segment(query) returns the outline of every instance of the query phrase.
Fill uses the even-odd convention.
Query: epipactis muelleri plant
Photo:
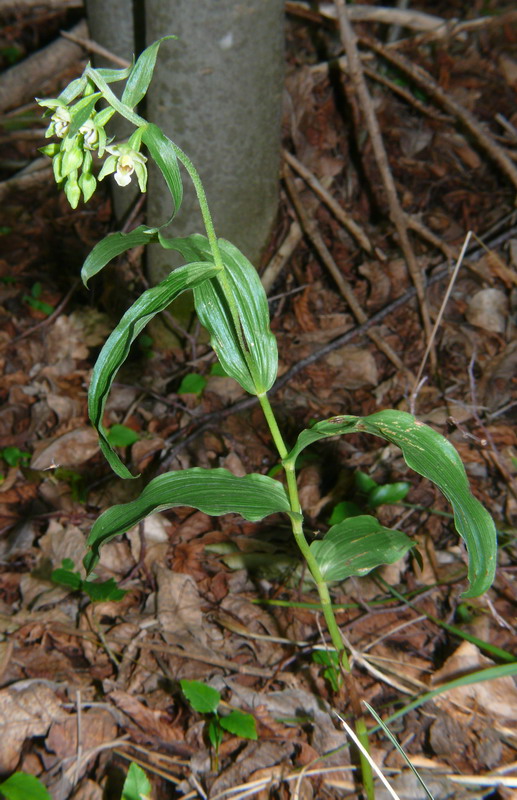
[[[127,357],[132,343],[147,323],[185,290],[192,290],[198,319],[210,334],[211,344],[224,370],[259,401],[285,471],[285,483],[261,473],[237,477],[225,469],[190,468],[162,474],[152,480],[136,500],[110,508],[97,519],[89,536],[85,567],[90,574],[98,561],[100,545],[132,528],[147,515],[177,506],[191,506],[213,516],[234,512],[253,522],[280,511],[289,517],[292,532],[316,585],[331,641],[345,670],[350,666],[332,608],[328,584],[363,575],[380,565],[398,561],[414,544],[405,533],[383,527],[374,516],[354,516],[331,527],[325,535],[310,542],[305,533],[296,480],[296,461],[302,451],[317,440],[349,433],[370,433],[399,446],[408,466],[437,485],[453,507],[455,527],[467,546],[469,587],[463,597],[474,597],[486,591],[493,581],[496,561],[496,530],[489,514],[471,493],[464,467],[454,447],[441,435],[403,411],[385,410],[363,417],[344,415],[324,420],[301,432],[293,448],[286,446],[267,395],[277,376],[277,345],[269,324],[268,301],[255,268],[233,244],[216,236],[200,177],[187,155],[154,124],[148,122],[134,111],[148,89],[161,42],[174,37],[164,37],[147,48],[130,68],[119,70],[86,68],[82,76],[69,84],[56,100],[38,100],[52,117],[46,136],[58,138],[42,150],[53,159],[54,173],[73,208],[93,195],[97,181],[93,173],[93,155],[103,162],[97,180],[111,174],[122,188],[135,179],[143,193],[146,188],[148,159],[152,159],[160,170],[171,194],[175,215],[182,206],[181,163],[195,186],[207,235],[194,234],[179,238],[166,237],[163,231],[172,220],[159,227],[141,225],[128,233],[111,233],[92,250],[82,269],[84,284],[115,257],[133,247],[153,243],[178,252],[186,262],[157,285],[145,291],[126,312],[103,347],[94,368],[89,389],[89,416],[99,435],[100,446],[112,469],[122,478],[134,477],[109,443],[103,421],[104,408],[115,375]],[[104,128],[116,112],[136,127],[128,142],[111,142]],[[109,84],[126,80],[121,100],[113,93]]]

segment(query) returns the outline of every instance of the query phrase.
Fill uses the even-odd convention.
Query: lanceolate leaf
[[[97,101],[101,95],[100,91],[80,99],[71,109],[72,117],[70,126],[68,131],[67,138],[73,138],[83,124],[90,116],[94,108]]]
[[[468,480],[461,459],[452,445],[442,436],[431,428],[416,420],[410,414],[393,410],[385,410],[366,417],[345,416],[335,417],[318,423],[312,428],[301,433],[295,446],[289,455],[289,460],[295,460],[300,452],[308,445],[320,439],[345,433],[370,433],[400,446],[408,466],[437,485],[452,505],[456,529],[465,541],[469,555],[469,566],[468,575],[471,586],[463,597],[472,597],[480,595],[490,587],[495,575],[497,544],[495,526],[489,514],[470,491]]]
[[[325,581],[341,581],[351,576],[363,576],[380,565],[393,563],[402,557],[413,545],[411,541],[404,533],[383,527],[376,518],[364,515],[347,519],[331,527],[322,540],[313,541],[310,548],[315,556]]]
[[[152,78],[158,52],[160,46],[162,42],[168,39],[176,39],[177,37],[170,35],[157,40],[142,52],[132,69],[122,96],[122,102],[131,108],[133,108],[142,100],[146,93]]]
[[[101,270],[114,258],[124,252],[134,247],[142,245],[146,245],[156,240],[156,230],[150,230],[146,225],[142,225],[127,233],[112,233],[107,236],[95,246],[86,259],[81,270],[81,276],[84,284],[86,287],[90,278]]]
[[[278,367],[278,357],[276,340],[270,329],[267,298],[257,272],[253,266],[238,249],[224,239],[218,240],[229,284],[234,297],[249,358],[243,353],[220,279],[214,279],[197,288],[194,293],[195,307],[201,322],[211,335],[211,343],[225,371],[251,394],[261,394],[267,391],[275,381]],[[165,247],[178,250],[186,259],[211,257],[211,251],[207,238],[198,234],[183,238],[167,239],[159,235],[160,242]]]
[[[223,468],[213,469],[194,468],[160,475],[151,481],[136,500],[107,509],[95,522],[88,538],[87,545],[91,549],[83,562],[89,573],[98,561],[100,547],[106,542],[128,530],[150,514],[178,506],[191,506],[210,515],[216,516],[232,512],[238,513],[249,521],[257,521],[270,514],[290,511],[289,499],[281,483],[261,474],[249,474],[239,478]]]
[[[142,136],[142,140],[147,147],[153,159],[159,168],[166,182],[172,197],[174,203],[173,216],[177,213],[181,206],[183,195],[183,190],[181,176],[177,159],[173,148],[173,144],[169,138],[165,136],[159,127],[152,123],[148,123],[144,128]]]
[[[215,275],[218,270],[212,263],[192,263],[175,270],[160,284],[145,291],[127,311],[104,345],[93,370],[89,391],[88,404],[90,418],[99,433],[101,449],[114,471],[122,478],[129,478],[133,477],[110,445],[108,434],[102,423],[106,400],[116,373],[127,357],[132,343],[147,323],[158,313],[162,311],[180,294],[186,289],[193,288],[204,280]]]

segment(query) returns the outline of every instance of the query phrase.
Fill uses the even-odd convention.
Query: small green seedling
[[[74,591],[84,592],[93,602],[116,601],[120,600],[125,596],[127,592],[119,588],[113,578],[103,582],[95,582],[83,579],[78,571],[74,571],[75,567],[74,563],[69,557],[62,560],[61,567],[54,569],[51,574],[51,580],[58,585],[64,586]]]
[[[139,440],[140,436],[137,432],[127,426],[120,424],[115,424],[107,431],[107,440],[112,447],[125,447],[130,446]]]
[[[31,287],[31,295],[23,295],[23,301],[34,309],[43,313],[49,316],[54,312],[54,307],[46,302],[39,299],[43,290],[41,283],[37,282]]]
[[[333,692],[337,693],[343,684],[343,678],[339,668],[339,660],[336,650],[316,649],[312,651],[312,662],[325,667],[322,671],[323,676],[329,683]]]
[[[121,800],[150,800],[151,785],[144,771],[136,763],[131,763],[123,786]]]
[[[188,394],[192,394],[200,396],[206,387],[207,382],[206,378],[199,374],[195,373],[190,373],[183,378],[177,391],[177,395]]]
[[[42,782],[34,776],[23,772],[16,772],[4,781],[0,783],[0,796],[8,800],[52,800],[51,796]]]
[[[358,471],[354,473],[355,496],[358,501],[353,500],[341,501],[335,505],[329,519],[329,525],[337,524],[350,517],[360,516],[363,512],[361,508],[365,506],[371,509],[377,508],[384,504],[394,504],[399,503],[405,498],[411,487],[410,483],[404,481],[384,484],[379,484],[364,472]]]
[[[206,732],[208,739],[214,750],[214,770],[218,772],[218,757],[219,749],[225,731],[244,739],[257,740],[256,722],[252,715],[235,709],[225,716],[221,716],[218,710],[221,703],[221,695],[217,690],[201,682],[185,680],[181,680],[180,685],[184,695],[193,709],[207,718]]]
[[[13,446],[9,446],[4,448],[0,451],[0,455],[5,462],[11,467],[26,466],[28,465],[31,459],[31,453],[21,450],[17,447]]]

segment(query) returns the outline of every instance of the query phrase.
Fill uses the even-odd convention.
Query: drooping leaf
[[[218,268],[208,263],[192,263],[179,268],[171,273],[166,279],[156,286],[145,291],[126,312],[104,345],[93,370],[88,397],[88,408],[91,421],[99,433],[99,445],[112,468],[120,477],[127,478],[133,477],[112,448],[102,421],[106,400],[116,373],[127,357],[132,343],[149,321],[158,313],[162,311],[184,290],[193,288],[203,281],[217,273]]]
[[[242,712],[238,710],[233,710],[227,715],[220,718],[220,727],[238,737],[247,739],[256,740],[258,738],[255,719],[251,714]]]
[[[51,796],[39,779],[32,775],[22,772],[16,772],[7,779],[0,783],[0,794],[8,800],[52,800]]]
[[[271,514],[290,511],[289,500],[282,484],[265,475],[251,474],[239,477],[222,468],[213,469],[193,468],[180,471],[166,473],[155,478],[147,485],[138,498],[128,503],[115,506],[105,511],[95,522],[88,537],[87,545],[91,550],[83,561],[88,573],[92,570],[98,560],[100,547],[114,537],[128,530],[150,514],[177,506],[191,506],[210,515],[216,516],[232,512],[238,513],[249,521],[257,521]]]
[[[270,389],[276,378],[278,366],[278,357],[276,340],[270,329],[267,298],[256,269],[238,249],[224,239],[218,241],[229,285],[233,294],[248,355],[243,352],[220,278],[214,279],[194,291],[194,299],[197,313],[201,322],[211,335],[211,343],[224,370],[251,394],[261,394]],[[197,234],[183,238],[167,239],[159,234],[159,241],[164,247],[177,250],[187,259],[212,257],[207,238]]]
[[[219,705],[221,698],[220,694],[216,689],[198,681],[184,680],[180,680],[180,685],[183,693],[193,709],[199,713],[215,713]]]
[[[352,416],[339,416],[318,423],[312,428],[301,433],[295,446],[288,456],[289,460],[295,460],[300,452],[311,443],[326,437],[350,433],[368,433],[378,436],[399,446],[409,467],[436,484],[451,504],[454,512],[454,520],[457,531],[465,541],[469,556],[468,577],[471,585],[463,597],[479,596],[491,586],[495,575],[497,544],[496,530],[492,518],[481,504],[471,493],[464,467],[456,450],[442,435],[417,420],[408,413],[392,410],[385,410],[363,418]]]
[[[174,203],[173,216],[179,211],[183,197],[183,189],[181,176],[177,159],[175,153],[173,144],[169,138],[164,134],[158,126],[152,123],[148,123],[144,128],[142,136],[142,141],[147,147],[153,160],[159,168],[165,180],[171,194]]]
[[[414,544],[404,533],[383,527],[376,518],[368,515],[362,515],[344,520],[330,528],[323,539],[312,542],[310,547],[317,561],[325,581],[341,581],[351,576],[362,576],[381,565],[393,563],[403,556]]]
[[[121,800],[141,800],[150,796],[151,790],[151,784],[142,768],[135,763],[131,763],[122,789],[122,795]]]
[[[128,106],[132,109],[142,100],[146,93],[152,78],[159,48],[162,42],[168,39],[176,39],[177,37],[172,35],[168,35],[157,40],[143,51],[132,68],[127,81],[122,97],[122,103]]]
[[[146,245],[156,240],[156,236],[155,231],[151,230],[145,225],[141,225],[134,229],[128,233],[112,233],[107,236],[95,246],[86,259],[81,271],[81,276],[84,284],[86,287],[90,278],[96,274],[114,258],[124,252],[134,247],[142,245]]]

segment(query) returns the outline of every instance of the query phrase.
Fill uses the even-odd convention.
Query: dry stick
[[[421,379],[424,368],[443,316],[447,304],[467,250],[469,246],[472,235],[471,230],[467,234],[455,267],[451,277],[433,328],[432,334],[421,362],[410,396],[410,413],[415,414],[415,405],[418,393],[421,386]]]
[[[131,66],[131,62],[116,55],[93,40],[76,35],[65,31],[61,31],[61,36],[79,45],[88,51],[96,54],[123,68],[127,68]]]
[[[405,214],[400,204],[394,180],[390,168],[380,128],[364,75],[357,47],[355,35],[348,18],[345,0],[335,0],[342,40],[348,59],[350,78],[363,111],[377,165],[380,171],[387,197],[391,219],[397,231],[400,243],[418,298],[426,338],[428,342],[431,335],[431,324],[424,291],[423,279],[409,239]],[[433,366],[436,360],[434,354],[432,360]]]
[[[495,141],[490,134],[485,131],[473,114],[452,98],[445,92],[428,72],[399,54],[382,46],[376,41],[369,39],[361,39],[368,47],[399,68],[418,84],[431,96],[451,114],[461,122],[475,138],[478,143],[505,173],[516,189],[517,187],[517,168],[505,152]],[[343,0],[335,0],[339,3]]]
[[[451,122],[451,117],[447,115],[442,114],[438,111],[415,97],[412,92],[389,79],[375,70],[363,65],[363,71],[367,76],[390,89],[395,94],[403,98],[407,103],[412,105],[423,114],[441,122]]]
[[[309,217],[304,207],[299,194],[290,175],[290,169],[286,166],[284,170],[284,178],[287,190],[297,213],[302,227],[329,271],[356,319],[360,323],[364,323],[369,319],[360,304],[357,300],[349,283],[343,276],[326,245],[313,219]],[[367,334],[377,346],[399,370],[407,370],[401,360],[393,350],[390,345],[385,342],[377,332],[370,330]]]
[[[352,219],[349,215],[336,201],[333,197],[322,185],[313,173],[309,170],[293,155],[284,149],[283,156],[289,164],[303,179],[314,192],[327,206],[337,219],[349,232],[356,240],[360,246],[370,254],[373,252],[373,247],[362,227]]]

